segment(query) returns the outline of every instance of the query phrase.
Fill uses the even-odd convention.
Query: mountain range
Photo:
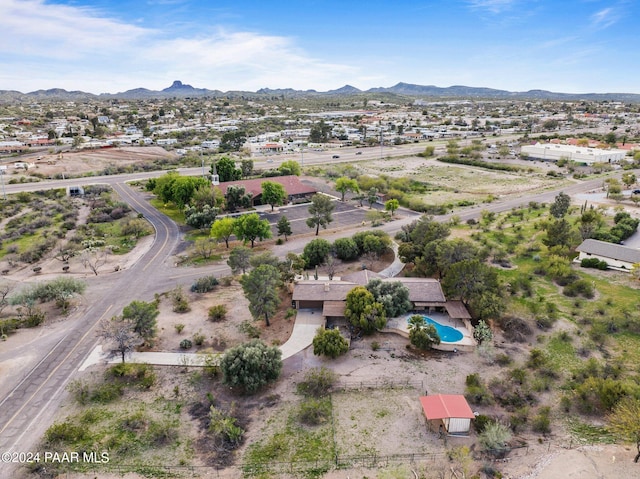
[[[0,90],[0,102],[15,102],[39,100],[69,100],[69,101],[111,99],[191,98],[200,97],[239,97],[262,98],[272,96],[294,98],[332,96],[347,96],[371,94],[389,94],[407,97],[418,97],[426,99],[509,99],[520,100],[603,101],[640,102],[640,94],[624,93],[593,93],[581,94],[561,93],[542,90],[533,90],[518,92],[480,87],[459,86],[439,87],[431,85],[420,85],[401,82],[391,87],[381,87],[361,90],[348,84],[338,89],[321,92],[314,90],[275,89],[263,88],[255,92],[210,90],[205,88],[197,88],[175,80],[171,86],[160,91],[138,88],[114,94],[110,93],[95,94],[79,91],[68,91],[57,88],[26,93],[10,90]]]

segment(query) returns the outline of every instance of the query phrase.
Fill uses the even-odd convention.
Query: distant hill
[[[448,87],[439,87],[432,85],[419,85],[400,82],[390,87],[378,87],[363,91],[348,84],[338,89],[321,92],[314,90],[277,89],[263,88],[255,92],[243,91],[225,92],[194,87],[177,80],[170,86],[160,91],[138,88],[118,93],[105,93],[97,95],[80,91],[68,91],[56,88],[25,93],[9,90],[0,90],[0,102],[22,102],[36,100],[63,100],[74,101],[96,99],[129,99],[205,97],[229,96],[234,97],[263,97],[276,96],[294,98],[332,96],[343,96],[369,94],[390,94],[408,97],[417,97],[425,99],[482,99],[553,100],[576,101],[580,100],[595,101],[619,101],[636,103],[640,102],[640,94],[622,93],[601,93],[573,94],[553,92],[542,90],[531,90],[524,92],[514,92],[483,87],[475,87],[456,85]]]

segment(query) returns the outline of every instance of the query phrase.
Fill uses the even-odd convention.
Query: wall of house
[[[444,420],[446,429],[448,433],[453,434],[465,434],[469,432],[470,428],[470,419],[466,418],[448,418]]]
[[[598,255],[585,253],[586,252],[580,252],[578,259],[580,261],[583,259],[590,259],[595,258],[601,261],[605,261],[609,266],[609,268],[618,270],[629,271],[633,268],[633,264],[631,263],[611,258],[603,257]]]

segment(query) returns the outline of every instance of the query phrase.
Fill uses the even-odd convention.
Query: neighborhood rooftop
[[[597,256],[615,259],[634,264],[636,263],[640,263],[640,250],[635,249],[612,243],[591,239],[586,239],[581,245],[576,248],[577,251]]]

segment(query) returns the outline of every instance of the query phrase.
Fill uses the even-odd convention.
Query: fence
[[[423,391],[424,385],[422,380],[409,379],[382,378],[371,381],[351,380],[341,379],[334,384],[333,389],[336,391],[360,390],[369,389],[415,389],[419,391]]]

